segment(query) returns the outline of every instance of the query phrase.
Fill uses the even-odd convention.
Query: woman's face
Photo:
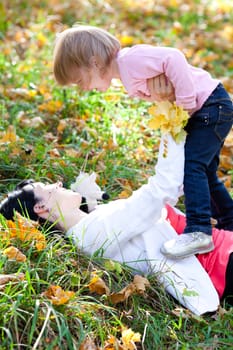
[[[55,211],[59,210],[61,213],[69,211],[75,209],[79,209],[82,199],[81,195],[79,193],[63,188],[62,182],[58,182],[53,184],[44,184],[39,182],[35,182],[24,187],[24,189],[30,186],[30,190],[32,187],[36,198],[38,199],[42,206],[43,206],[50,211]]]

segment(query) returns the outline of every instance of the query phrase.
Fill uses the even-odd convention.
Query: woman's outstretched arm
[[[183,181],[184,153],[184,143],[177,144],[169,135],[162,139],[160,147],[158,161],[155,170],[155,175],[149,178],[148,183],[144,185],[132,194],[129,198],[117,200],[103,205],[98,206],[96,210],[91,213],[68,233],[74,236],[78,239],[78,245],[82,247],[88,254],[92,254],[100,248],[110,257],[115,255],[126,243],[140,234],[142,234],[153,226],[156,220],[160,219],[162,209],[166,203],[176,203],[179,196]]]

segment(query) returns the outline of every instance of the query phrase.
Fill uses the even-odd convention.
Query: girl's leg
[[[211,198],[212,217],[216,219],[217,223],[216,228],[221,229],[230,230],[228,231],[233,231],[233,201],[229,193],[224,185],[222,181],[219,180],[216,173],[219,162],[219,158],[217,155],[209,167],[207,172],[209,183],[210,192]]]
[[[190,118],[186,128],[187,134],[185,149],[185,163],[184,186],[186,213],[187,224],[184,231],[187,235],[182,235],[173,243],[166,242],[160,250],[169,257],[180,258],[193,254],[206,252],[213,249],[213,244],[211,236],[212,230],[210,221],[211,215],[211,200],[221,199],[219,193],[215,192],[213,186],[217,184],[221,194],[224,196],[225,192],[217,179],[216,171],[218,163],[217,160],[225,138],[232,127],[233,113],[233,109],[232,102],[222,85],[220,84],[211,95],[202,108]],[[214,175],[210,181],[209,177],[209,167],[211,168],[215,165]],[[231,203],[229,207],[232,207],[232,200],[228,198]],[[211,181],[214,183],[209,186]],[[217,206],[221,206],[220,202]]]

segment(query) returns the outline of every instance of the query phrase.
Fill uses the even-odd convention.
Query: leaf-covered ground
[[[123,46],[144,43],[177,47],[185,53],[190,63],[204,68],[223,82],[229,92],[233,95],[233,62],[232,58],[233,36],[233,6],[231,0],[196,1],[166,0],[117,0],[113,1],[93,0],[62,1],[56,0],[13,0],[0,2],[0,81],[0,192],[3,197],[19,180],[30,177],[47,181],[62,180],[67,187],[78,174],[80,169],[95,170],[98,174],[98,183],[110,193],[112,199],[126,196],[146,180],[153,171],[158,149],[159,133],[149,127],[148,104],[129,99],[118,81],[104,94],[94,92],[79,94],[75,88],[62,88],[57,86],[51,73],[53,44],[57,32],[77,22],[98,25],[110,31],[119,38]],[[89,259],[76,250],[71,243],[57,233],[52,236],[45,232],[46,244],[40,250],[36,244],[41,236],[30,224],[25,238],[25,229],[20,229],[17,237],[2,237],[0,245],[0,273],[8,276],[0,276],[0,350],[17,349],[109,349],[229,349],[232,345],[232,309],[225,305],[214,315],[197,318],[185,311],[181,312],[174,300],[167,296],[157,283],[156,276],[149,279],[150,286],[145,282],[145,292],[139,292],[128,268],[110,261]],[[232,184],[232,137],[230,134],[221,158],[220,174],[231,192]],[[119,300],[115,305],[108,297],[109,293]],[[14,249],[18,249],[23,255],[17,262],[18,252]],[[1,222],[7,232],[6,222]]]

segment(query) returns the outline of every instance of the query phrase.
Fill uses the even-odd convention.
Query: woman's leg
[[[226,271],[226,275],[225,277],[226,283],[222,299],[223,300],[225,299],[227,302],[233,306],[233,253],[231,253],[229,257],[228,263]]]

